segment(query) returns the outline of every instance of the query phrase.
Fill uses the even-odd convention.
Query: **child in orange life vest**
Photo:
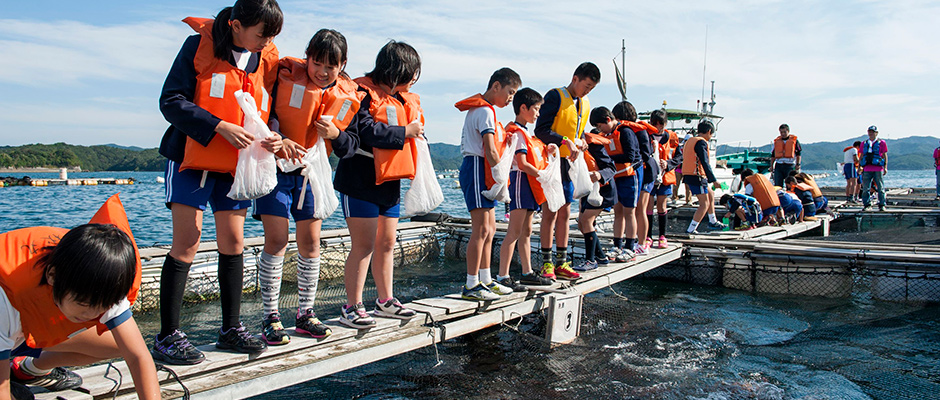
[[[684,183],[688,184],[692,194],[698,197],[698,205],[687,232],[691,234],[697,233],[698,226],[707,214],[710,220],[708,227],[712,229],[721,229],[726,226],[716,220],[714,204],[714,192],[707,187],[710,182],[715,189],[720,188],[709,163],[709,142],[714,132],[715,126],[710,121],[701,121],[697,128],[698,135],[687,140],[683,147],[683,162],[682,167]]]
[[[789,176],[784,180],[788,190],[796,195],[802,205],[803,209],[802,217],[801,221],[815,221],[817,210],[813,197],[812,188],[808,183],[801,182],[794,176]]]
[[[270,110],[270,91],[276,79],[278,52],[271,39],[280,32],[284,16],[275,0],[238,0],[233,7],[224,8],[215,19],[188,18],[184,19],[198,34],[187,39],[168,73],[160,100],[161,111],[171,125],[163,137],[159,152],[168,159],[166,170],[166,206],[171,209],[173,224],[173,241],[162,270],[160,296],[161,331],[155,337],[153,358],[168,364],[195,364],[204,361],[204,355],[192,345],[179,329],[181,304],[190,267],[199,247],[203,217],[207,201],[213,208],[219,254],[218,263],[222,319],[216,347],[254,354],[267,349],[264,341],[253,336],[239,321],[243,276],[243,228],[250,201],[235,201],[226,196],[232,184],[239,149],[246,148],[255,138],[242,127],[244,115],[233,94],[239,90],[252,94],[264,121]],[[273,153],[281,148],[281,138],[276,135],[262,144]]]
[[[676,183],[676,172],[668,168],[669,161],[673,158],[673,154],[678,146],[678,137],[674,132],[664,129],[668,116],[665,110],[659,109],[651,113],[649,123],[659,132],[652,135],[654,154],[653,158],[659,161],[660,177],[656,181],[650,195],[655,198],[655,203],[658,219],[659,237],[655,244],[657,248],[666,248],[668,244],[665,234],[667,227],[667,214],[666,201],[673,193],[673,187]],[[647,237],[652,237],[653,215],[653,203],[651,200],[647,208],[647,216],[648,220]]]
[[[277,84],[274,89],[274,110],[271,119],[283,136],[283,151],[277,156],[297,161],[322,138],[329,143],[333,153],[342,158],[352,157],[358,145],[356,130],[359,101],[363,93],[344,71],[347,59],[347,43],[345,37],[335,30],[321,29],[308,42],[305,60],[288,57],[281,60]],[[290,339],[281,323],[279,311],[279,296],[284,258],[288,243],[289,216],[293,216],[296,225],[298,305],[295,322],[296,332],[319,338],[329,336],[332,330],[319,320],[313,310],[319,277],[321,220],[314,217],[315,199],[301,169],[290,172],[278,171],[278,185],[270,194],[254,201],[254,217],[263,220],[265,243],[259,262],[259,273],[263,308],[262,335],[269,345],[281,345],[289,343]]]
[[[651,218],[647,216],[646,212],[655,183],[660,174],[660,162],[655,156],[656,147],[653,142],[652,135],[658,133],[657,129],[645,121],[638,121],[636,110],[630,102],[622,101],[611,110],[614,116],[623,124],[627,124],[636,136],[640,158],[640,165],[635,168],[639,183],[638,195],[635,209],[636,239],[633,249],[636,255],[647,255],[652,244],[651,239],[647,236]]]
[[[614,206],[615,217],[614,222],[614,247],[608,255],[618,262],[627,262],[635,258],[634,250],[636,242],[636,221],[635,210],[639,196],[641,177],[637,175],[642,163],[640,157],[637,136],[631,126],[617,119],[611,111],[605,107],[598,107],[591,111],[590,123],[610,141],[607,150],[616,167],[614,182],[618,201]],[[633,110],[633,106],[628,103],[629,109]]]
[[[492,244],[495,233],[495,202],[485,197],[482,192],[492,186],[491,167],[496,165],[505,149],[506,141],[506,134],[502,126],[496,119],[495,107],[504,107],[511,104],[514,95],[521,83],[519,75],[510,68],[502,68],[492,73],[486,92],[460,101],[455,106],[462,111],[467,111],[462,133],[461,146],[463,161],[460,168],[459,181],[471,219],[471,235],[467,248],[467,271],[466,282],[462,290],[462,298],[470,300],[492,300],[504,295],[511,294],[513,289],[502,285],[492,279],[490,269]]]
[[[102,206],[89,223],[72,229],[41,227],[24,228],[0,234],[0,248],[6,249],[0,256],[0,307],[3,311],[0,321],[0,353],[3,359],[12,359],[12,368],[0,368],[0,398],[31,398],[32,394],[21,384],[37,384],[53,391],[73,389],[82,385],[82,378],[62,366],[83,365],[118,357],[124,358],[133,378],[139,399],[160,399],[160,390],[155,366],[131,312],[131,306],[138,294],[141,276],[139,258],[123,207],[116,194]]]
[[[529,132],[527,126],[533,124],[538,118],[543,97],[532,88],[523,88],[515,94],[512,101],[516,117],[515,121],[506,125],[507,135],[521,135],[516,148],[505,151],[514,151],[514,161],[511,169],[509,190],[511,198],[509,205],[510,213],[509,227],[500,247],[500,262],[497,283],[513,290],[524,290],[525,286],[538,286],[551,285],[552,281],[531,269],[531,258],[530,241],[533,215],[545,201],[545,197],[541,190],[541,186],[537,179],[539,171],[546,166],[547,155],[556,152],[558,147],[552,144],[547,146]],[[509,269],[515,248],[518,249],[523,273],[518,283],[510,277]]]
[[[572,269],[567,257],[570,208],[570,203],[573,199],[573,185],[568,175],[569,159],[573,160],[577,153],[588,150],[585,140],[576,145],[574,140],[580,138],[586,130],[591,109],[587,96],[599,82],[601,77],[599,68],[591,62],[584,62],[577,67],[572,76],[570,83],[566,87],[556,88],[546,93],[534,131],[536,137],[546,144],[554,144],[559,147],[560,161],[560,172],[566,203],[556,212],[543,208],[540,230],[540,250],[542,261],[542,275],[551,279],[556,279],[577,280],[581,276]],[[552,256],[552,239],[557,234],[555,245],[556,255],[553,263]]]
[[[334,187],[340,194],[340,204],[349,230],[351,249],[345,264],[345,284],[347,301],[341,310],[340,323],[351,327],[363,329],[375,326],[377,322],[367,313],[362,301],[364,286],[370,263],[378,295],[375,304],[375,315],[388,318],[409,319],[415,316],[415,311],[404,307],[393,295],[393,254],[396,238],[396,229],[400,213],[400,179],[414,178],[416,164],[414,138],[424,134],[423,119],[419,96],[409,91],[419,76],[422,62],[416,50],[406,43],[389,41],[377,54],[374,70],[355,80],[364,94],[361,100],[358,118],[359,147],[355,155],[340,160],[334,178]]]
[[[588,144],[588,150],[582,154],[587,164],[592,182],[598,182],[600,186],[601,203],[596,205],[590,203],[588,197],[582,197],[580,204],[580,210],[578,220],[578,227],[584,238],[585,260],[573,268],[578,271],[589,271],[609,264],[609,260],[605,252],[601,250],[599,239],[596,233],[594,225],[595,220],[602,210],[612,207],[616,204],[616,191],[612,184],[616,170],[615,164],[605,150],[610,143],[610,139],[603,136],[595,130],[589,133],[585,133],[585,139]]]

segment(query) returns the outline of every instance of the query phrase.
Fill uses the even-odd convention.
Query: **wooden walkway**
[[[333,335],[321,340],[293,334],[291,343],[284,346],[270,347],[266,352],[252,356],[216,350],[212,344],[198,347],[206,354],[206,361],[196,366],[171,366],[194,398],[228,399],[249,397],[332,374],[437,343],[506,322],[547,308],[552,297],[590,293],[679,259],[683,251],[681,245],[673,245],[666,249],[655,249],[648,255],[629,263],[616,263],[582,274],[582,278],[573,283],[562,282],[525,293],[515,293],[492,302],[465,301],[457,294],[416,300],[407,305],[419,312],[419,316],[410,321],[376,318],[378,326],[369,330],[354,330],[338,324],[337,318],[325,322],[333,328]],[[104,377],[108,366],[103,365],[76,370],[84,379],[84,387],[73,391],[36,394],[38,399],[103,399],[112,397],[115,383]],[[165,372],[159,372],[164,398],[177,398],[183,395],[183,388]],[[134,398],[133,384],[126,366],[120,361],[113,364],[124,376],[116,398]],[[113,369],[109,376],[117,376]]]

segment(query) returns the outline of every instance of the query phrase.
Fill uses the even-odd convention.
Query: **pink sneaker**
[[[662,249],[666,249],[668,246],[668,242],[665,236],[661,235],[659,238],[658,244],[657,248]]]

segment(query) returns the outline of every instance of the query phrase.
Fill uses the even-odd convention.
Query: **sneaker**
[[[24,385],[30,385],[42,387],[50,391],[59,391],[79,388],[83,383],[81,376],[63,367],[56,367],[49,373],[42,376],[35,376],[27,374],[21,369],[20,364],[27,358],[24,356],[12,358],[10,363],[11,371],[10,377],[12,381]]]
[[[598,268],[598,263],[595,261],[591,260],[587,260],[580,263],[576,266],[573,269],[577,271],[583,271],[581,272],[593,270]]]
[[[722,230],[728,227],[727,226],[727,225],[719,221],[714,223],[710,222],[706,226],[711,230]]]
[[[648,248],[644,245],[640,245],[639,243],[634,246],[634,252],[636,256],[645,256],[649,254]]]
[[[348,308],[345,305],[341,307],[341,313],[339,321],[342,324],[355,329],[368,329],[376,326],[376,322],[366,311],[363,303],[360,302],[353,306]]]
[[[619,253],[615,261],[619,263],[623,263],[630,262],[635,260],[635,253],[631,250],[623,249],[619,249]]]
[[[551,262],[543,263],[541,274],[542,277],[550,279],[554,281],[556,279],[555,270],[555,266]]]
[[[487,285],[485,285],[490,291],[498,295],[503,296],[513,293],[513,288],[503,285],[494,280]]]
[[[374,313],[374,315],[381,317],[408,320],[416,316],[417,313],[414,310],[404,307],[396,298],[392,297],[383,303],[379,303],[378,298],[376,301],[376,307]]]
[[[185,334],[176,329],[173,333],[160,340],[155,336],[153,349],[150,351],[154,361],[172,365],[193,365],[201,363],[205,358],[204,354],[189,342]]]
[[[580,274],[574,271],[571,267],[571,263],[567,261],[562,264],[555,267],[555,274],[558,279],[569,280],[575,280],[581,278]]]
[[[490,301],[499,299],[500,297],[498,294],[494,293],[487,288],[481,283],[469,289],[464,286],[463,288],[461,298],[467,300],[486,301]]]
[[[526,292],[527,288],[519,282],[515,281],[510,277],[502,279],[497,279],[496,282],[501,285],[506,287],[512,289],[513,292]]]
[[[281,322],[279,313],[275,312],[262,320],[262,336],[267,344],[272,345],[284,345],[290,343],[290,337],[286,332]]]
[[[658,246],[657,248],[661,249],[665,249],[668,247],[668,243],[667,238],[663,235],[662,234],[659,238],[658,242]]]
[[[621,251],[621,249],[616,247],[612,248],[606,252],[606,254],[609,260],[612,261],[616,260],[617,257]]]
[[[10,395],[13,400],[35,400],[35,395],[26,386],[15,381],[11,380],[10,385]]]
[[[595,257],[595,261],[598,266],[601,267],[608,266],[610,261],[605,257]]]
[[[321,339],[329,336],[332,334],[332,330],[318,319],[312,308],[308,308],[302,313],[298,310],[295,323],[295,331],[298,333],[305,334],[315,338]]]
[[[552,280],[548,278],[542,276],[535,272],[530,273],[521,275],[520,284],[528,286],[549,286],[552,284]]]
[[[933,200],[937,201],[940,201],[940,195],[939,195]]]
[[[218,339],[216,343],[217,348],[225,350],[233,350],[240,353],[245,353],[252,354],[261,352],[267,349],[266,343],[252,334],[241,323],[236,327],[232,327],[225,331],[220,330]]]
[[[883,205],[879,205],[878,210],[880,212],[884,212],[885,210],[885,206]]]
[[[748,223],[742,223],[742,224],[734,229],[737,231],[743,231],[751,229],[753,227]]]
[[[650,237],[647,237],[645,241],[644,246],[648,249],[652,247],[653,241]]]
[[[868,211],[871,207],[871,205],[869,204],[865,204],[867,205],[863,205],[862,210],[863,211]]]

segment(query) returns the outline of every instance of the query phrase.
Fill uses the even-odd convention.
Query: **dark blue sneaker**
[[[722,230],[728,227],[723,222],[718,222],[714,223],[710,222],[707,224],[707,228],[711,230]]]
[[[81,387],[83,383],[81,376],[63,367],[56,367],[48,374],[41,376],[35,376],[27,374],[21,367],[21,363],[27,358],[24,355],[10,360],[11,368],[11,372],[10,376],[11,384],[16,383],[23,385],[29,385],[42,387],[50,391],[58,391],[75,389]],[[11,385],[11,392],[15,389]],[[17,395],[13,397],[19,398]]]
[[[267,345],[264,340],[257,338],[246,329],[243,325],[240,324],[236,327],[232,327],[225,331],[220,331],[216,346],[217,348],[227,350],[233,350],[240,353],[246,353],[250,354],[262,352],[267,349]]]
[[[501,297],[498,294],[494,293],[487,288],[482,284],[482,283],[478,283],[477,285],[472,288],[466,288],[466,286],[463,287],[461,297],[466,300],[489,301],[497,300]]]
[[[577,266],[573,267],[574,270],[583,272],[588,271],[590,271],[598,268],[598,264],[596,261],[592,260],[587,260],[578,264]]]
[[[177,330],[172,333],[161,340],[155,335],[154,348],[150,351],[154,361],[172,365],[192,365],[201,363],[205,358],[204,354],[189,342],[186,336],[183,332]]]

